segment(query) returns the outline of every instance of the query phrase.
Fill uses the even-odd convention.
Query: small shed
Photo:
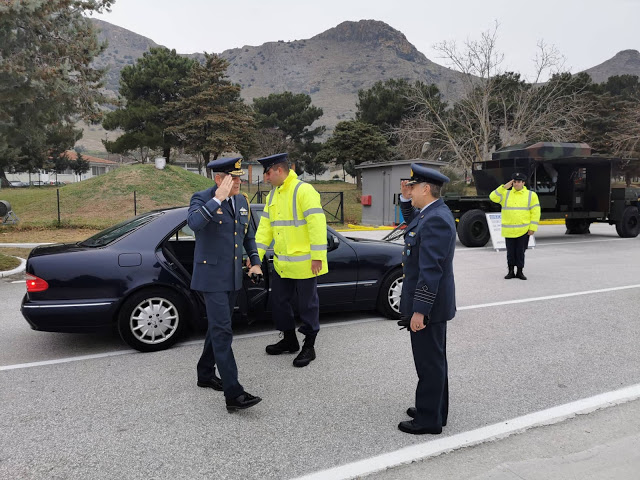
[[[358,165],[356,169],[361,170],[362,186],[362,225],[396,225],[402,222],[402,218],[399,206],[400,184],[402,179],[410,178],[411,163],[421,163],[437,170],[448,164],[444,162],[418,159],[375,163],[369,162]]]

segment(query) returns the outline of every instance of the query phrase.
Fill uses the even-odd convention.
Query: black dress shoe
[[[217,391],[222,391],[223,387],[222,380],[214,373],[213,377],[209,379],[198,379],[197,384],[198,387],[207,388],[211,388]]]
[[[412,418],[415,418],[417,414],[417,409],[414,407],[409,407],[406,412],[407,415]],[[442,423],[442,427],[445,427],[447,424],[446,420]]]
[[[292,341],[288,339],[283,339],[275,344],[269,345],[266,348],[266,353],[270,355],[279,355],[283,353],[294,353],[298,351],[300,347],[298,340]]]
[[[522,269],[519,269],[516,274],[516,278],[523,280],[527,280],[527,278],[523,273]]]
[[[242,394],[232,399],[226,399],[226,407],[229,412],[233,412],[237,410],[247,409],[257,404],[262,400],[260,397],[254,396],[244,391]]]
[[[310,347],[306,345],[304,345],[299,355],[294,359],[293,364],[296,367],[303,367],[308,365],[312,361],[316,358],[315,350],[314,347]]]
[[[400,430],[403,432],[416,435],[429,434],[439,434],[443,431],[441,427],[427,427],[421,426],[414,421],[416,420],[411,420],[409,421],[404,421],[399,423],[398,428]]]

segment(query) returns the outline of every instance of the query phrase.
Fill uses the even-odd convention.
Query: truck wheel
[[[490,238],[490,234],[486,219],[485,212],[479,209],[475,209],[464,213],[460,219],[457,230],[458,237],[463,245],[470,247],[481,247],[486,245]]]
[[[565,224],[567,229],[565,234],[590,234],[590,222],[586,219],[565,219]]]
[[[637,207],[633,206],[627,206],[623,212],[622,218],[616,224],[616,230],[619,236],[623,238],[632,238],[637,237],[640,232],[640,215]]]

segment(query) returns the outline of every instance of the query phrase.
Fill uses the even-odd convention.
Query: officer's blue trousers
[[[238,380],[238,370],[231,346],[233,337],[232,326],[232,315],[238,291],[230,292],[203,292],[208,320],[208,328],[205,340],[203,351],[197,366],[198,378],[204,380],[213,378],[216,363],[222,380],[224,395],[228,398],[234,398],[245,392]]]
[[[319,330],[319,301],[317,291],[317,277],[302,279],[281,278],[275,270],[270,278],[271,284],[271,307],[276,329],[283,331],[295,329],[295,320],[292,302],[297,301],[297,311],[303,324],[299,329],[300,333],[307,335],[316,335]]]
[[[449,394],[448,389],[448,365],[446,355],[446,321],[436,323],[430,323],[422,330],[410,333],[413,355],[418,378],[418,385],[416,391],[416,404],[417,414],[415,420],[420,426],[437,428],[446,424],[448,415]]]

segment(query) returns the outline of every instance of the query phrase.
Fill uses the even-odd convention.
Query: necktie
[[[231,211],[233,216],[235,217],[235,211],[233,207],[233,203],[231,199],[230,198],[227,200]]]

